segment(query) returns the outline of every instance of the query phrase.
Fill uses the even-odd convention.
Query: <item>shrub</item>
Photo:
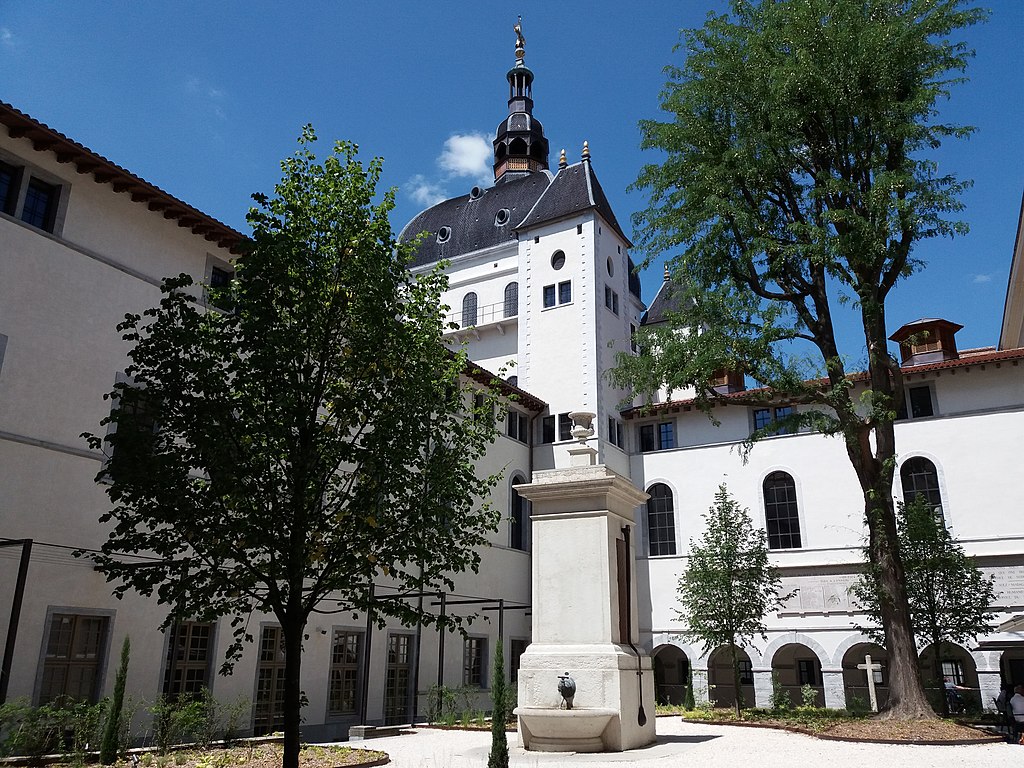
[[[803,708],[817,708],[817,691],[811,684],[804,684],[801,688],[801,696]]]
[[[789,692],[781,685],[777,671],[772,671],[772,693],[770,697],[770,705],[772,710],[777,711],[787,711],[792,709],[792,702]]]

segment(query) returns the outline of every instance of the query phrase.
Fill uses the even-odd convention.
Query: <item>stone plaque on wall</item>
[[[1024,566],[1006,566],[982,569],[986,575],[994,576],[995,599],[994,604],[1000,607],[1024,607]]]
[[[826,614],[836,612],[847,613],[858,609],[851,601],[849,590],[857,577],[851,574],[833,576],[812,576],[783,579],[782,593],[796,591],[795,595],[785,602],[782,609],[782,613],[809,613]]]

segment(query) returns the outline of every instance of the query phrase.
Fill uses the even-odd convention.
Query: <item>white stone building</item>
[[[769,640],[749,650],[744,676],[749,702],[766,703],[773,668],[787,686],[814,685],[830,707],[864,694],[864,674],[855,669],[866,651],[885,659],[854,627],[861,619],[845,592],[858,566],[864,530],[859,490],[841,443],[811,433],[781,435],[759,444],[744,465],[735,449],[755,425],[778,414],[737,406],[719,407],[717,428],[686,401],[664,401],[650,414],[619,411],[625,393],[611,386],[605,375],[641,323],[658,321],[672,299],[664,290],[645,307],[629,253],[630,243],[601,188],[585,143],[580,161],[549,166],[548,140],[533,113],[532,75],[520,57],[509,73],[509,109],[494,138],[496,182],[425,210],[404,228],[406,238],[425,231],[414,269],[447,259],[450,284],[446,299],[460,328],[450,334],[483,369],[504,371],[512,398],[507,423],[481,471],[505,471],[492,502],[509,515],[493,537],[480,575],[458,579],[456,593],[423,598],[433,609],[482,614],[465,637],[391,625],[382,630],[343,613],[312,622],[304,651],[305,735],[310,739],[343,737],[354,722],[405,722],[429,709],[427,691],[434,683],[475,691],[471,707],[489,708],[489,659],[500,631],[511,677],[530,638],[531,571],[529,509],[513,488],[539,470],[568,466],[570,411],[595,412],[597,460],[653,497],[637,514],[638,644],[654,655],[659,698],[677,699],[691,665],[699,692],[723,703],[733,696],[721,662],[680,640],[674,592],[692,538],[721,481],[765,527],[787,584],[800,592],[780,614],[769,617]],[[103,456],[89,450],[78,435],[95,428],[110,407],[102,398],[124,368],[127,349],[113,329],[123,315],[155,304],[161,277],[185,271],[206,282],[230,279],[232,253],[244,236],[4,103],[0,106],[0,271],[0,585],[0,637],[16,637],[3,664],[5,694],[39,703],[65,692],[94,700],[112,690],[117,650],[127,634],[134,645],[128,692],[142,699],[209,686],[218,700],[253,699],[252,728],[258,732],[276,728],[281,657],[277,629],[269,617],[252,617],[255,642],[228,678],[215,675],[231,632],[224,626],[186,623],[172,633],[158,632],[162,608],[138,597],[114,601],[104,578],[70,551],[100,545],[106,496],[93,480]],[[1024,612],[1024,518],[1016,472],[1024,427],[1024,239],[1018,234],[1000,341],[993,349],[956,351],[953,323],[934,321],[942,349],[907,351],[908,417],[897,426],[900,466],[897,496],[912,488],[933,495],[952,531],[998,580],[1000,631],[950,655],[947,669],[988,703],[1002,679],[1024,681],[1024,635],[1011,621]],[[22,540],[32,540],[17,625],[8,620],[17,601]]]

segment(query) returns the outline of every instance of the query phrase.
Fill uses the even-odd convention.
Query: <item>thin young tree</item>
[[[942,648],[945,643],[968,644],[978,636],[993,630],[994,578],[984,575],[974,559],[966,555],[962,546],[951,535],[941,514],[923,494],[918,494],[908,504],[898,503],[899,542],[906,571],[906,588],[916,636],[921,646],[930,645],[933,656],[932,674],[940,688],[942,683]],[[853,588],[853,595],[866,612],[872,625],[864,629],[875,641],[882,641],[880,599],[881,591],[877,570],[868,563],[864,572]],[[949,703],[944,691],[940,699],[942,715],[949,716]]]
[[[127,378],[112,391],[111,433],[88,436],[93,448],[107,447],[110,458],[97,480],[105,483],[113,508],[100,519],[112,528],[95,561],[120,596],[129,590],[156,597],[169,609],[165,627],[180,619],[230,616],[234,632],[223,672],[249,642],[248,617],[255,612],[276,616],[284,638],[284,767],[298,766],[303,633],[311,613],[368,610],[409,623],[434,620],[411,600],[372,601],[372,586],[379,577],[406,594],[454,588],[452,574],[478,568],[487,532],[497,526],[498,514],[482,501],[496,478],[478,476],[475,465],[495,436],[492,391],[465,378],[466,356],[449,352],[443,342],[445,277],[438,271],[414,278],[408,271],[413,246],[397,242],[388,220],[394,193],[388,192],[375,202],[382,161],[358,162],[356,146],[341,141],[321,164],[312,151],[315,133],[307,126],[272,196],[258,194],[247,218],[253,230],[251,248],[239,259],[229,287],[206,290],[206,308],[188,275],[165,280],[160,306],[127,317],[119,327],[131,347]],[[486,396],[477,413],[470,387]]]
[[[491,734],[492,738],[491,747],[488,757],[487,768],[509,768],[509,754],[506,728],[509,712],[509,690],[505,678],[505,670],[503,646],[503,640],[499,637],[496,643],[494,657],[491,689],[493,702],[491,725]]]
[[[923,266],[913,249],[921,240],[965,232],[965,224],[949,217],[963,208],[958,197],[967,184],[939,170],[928,154],[944,140],[968,135],[972,129],[939,121],[937,110],[973,54],[955,35],[985,16],[965,0],[731,0],[731,14],[710,16],[703,28],[684,32],[685,65],[669,67],[661,105],[668,119],[642,121],[643,146],[665,153],[663,163],[645,166],[635,186],[650,193],[650,204],[635,220],[639,241],[651,258],[668,254],[676,306],[666,326],[641,336],[642,356],[621,355],[616,380],[641,393],[692,388],[705,409],[720,398],[713,381],[722,370],[740,371],[768,388],[756,394],[730,396],[729,403],[762,406],[769,398],[797,406],[789,416],[751,434],[751,442],[774,432],[806,427],[843,440],[862,493],[871,562],[877,566],[883,596],[881,609],[891,672],[887,717],[931,717],[918,670],[891,494],[896,453],[893,422],[904,393],[900,367],[887,348],[886,300],[896,285]],[[851,349],[841,349],[835,319],[845,311],[862,333]]]
[[[764,618],[769,611],[776,610],[789,597],[780,593],[781,581],[778,570],[770,564],[765,530],[755,527],[747,509],[739,506],[723,484],[716,493],[714,503],[704,515],[705,529],[699,540],[691,540],[687,566],[678,583],[679,610],[677,617],[685,626],[684,636],[703,643],[705,654],[724,645],[729,649],[735,694],[735,710],[738,718],[743,707],[739,667],[739,647],[748,646],[755,636],[766,637]]]

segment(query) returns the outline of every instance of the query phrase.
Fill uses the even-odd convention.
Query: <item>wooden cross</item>
[[[878,712],[878,707],[874,676],[874,672],[882,670],[882,665],[878,662],[873,663],[870,654],[865,655],[865,663],[856,665],[858,669],[865,670],[867,677],[867,683],[871,708],[873,712]]]

